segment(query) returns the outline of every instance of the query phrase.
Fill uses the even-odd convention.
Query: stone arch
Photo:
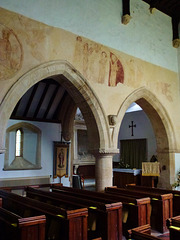
[[[71,64],[66,61],[57,60],[45,63],[38,66],[29,71],[19,78],[9,90],[5,96],[2,102],[0,109],[0,117],[1,121],[0,130],[0,152],[2,153],[4,150],[4,138],[6,130],[7,122],[14,108],[19,100],[25,93],[31,87],[38,82],[48,77],[51,77],[57,81],[63,86],[64,86],[75,102],[79,106],[84,117],[89,131],[89,139],[92,152],[93,151],[107,150],[111,149],[110,135],[109,130],[108,121],[101,104],[97,97],[86,80]]]
[[[157,150],[158,159],[160,163],[162,171],[161,170],[160,186],[165,187],[170,187],[170,183],[174,181],[174,154],[177,148],[176,145],[175,133],[174,132],[173,125],[169,116],[164,107],[153,93],[148,90],[144,87],[142,87],[129,95],[124,101],[121,105],[117,115],[117,120],[118,124],[116,126],[114,130],[113,137],[113,141],[114,145],[118,145],[117,144],[118,135],[121,123],[127,109],[132,102],[136,102],[142,108],[149,118],[153,127],[155,136],[156,136]]]

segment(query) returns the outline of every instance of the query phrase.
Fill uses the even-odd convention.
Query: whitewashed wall
[[[116,0],[53,0],[52,1],[46,0],[17,0],[0,0],[0,6],[7,9],[21,14],[49,25],[64,29],[74,33],[111,47],[149,62],[166,68],[178,72],[177,49],[172,47],[172,33],[171,18],[168,16],[157,10],[152,16],[149,11],[149,5],[142,1],[138,0],[131,0],[130,2],[131,14],[132,18],[130,23],[126,26],[121,23],[122,11],[122,0]]]
[[[38,170],[19,170],[3,171],[4,163],[4,154],[0,154],[0,179],[3,178],[10,178],[25,177],[44,176],[52,176],[53,174],[53,141],[60,141],[60,138],[61,128],[59,124],[51,123],[29,122],[39,128],[42,132],[41,145],[41,163],[42,169]],[[21,121],[13,120],[9,120],[7,128],[8,127],[9,127]],[[67,178],[63,177],[61,180],[64,185],[68,185],[69,183],[69,178]],[[51,181],[58,182],[59,182],[59,178],[54,179],[51,177]],[[70,169],[70,165],[69,163],[69,167]],[[23,121],[26,122],[28,121]]]
[[[180,169],[180,153],[176,153],[175,156],[175,176],[177,180],[177,174],[179,173]]]
[[[143,160],[145,161],[149,161],[152,156],[153,155],[157,154],[156,151],[156,140],[152,126],[149,119],[145,113],[143,112],[145,111],[135,111],[137,112],[132,112],[126,113],[123,119],[120,130],[118,138],[118,147],[120,150],[120,140],[135,139],[139,139],[146,138],[147,140],[147,159]],[[131,136],[131,128],[129,128],[129,125],[131,125],[131,121],[133,121],[133,124],[136,124],[136,127],[134,129],[134,136]],[[117,155],[114,157],[114,161],[119,161],[120,159],[120,155]]]

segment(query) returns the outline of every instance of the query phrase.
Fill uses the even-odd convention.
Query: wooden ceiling
[[[152,7],[156,8],[160,11],[166,14],[171,17],[175,17],[180,19],[180,0],[142,0],[145,2],[149,4],[151,8]]]
[[[62,122],[62,118],[67,110],[72,108],[70,107],[75,105],[73,100],[68,93],[59,83],[52,79],[46,79],[39,82],[30,88],[22,97],[17,104],[10,118],[11,119],[26,120],[30,121],[51,122],[58,122],[56,123]]]

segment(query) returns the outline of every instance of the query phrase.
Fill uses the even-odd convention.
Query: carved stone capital
[[[111,156],[109,155],[113,156],[118,153],[119,153],[119,149],[104,149],[100,148],[102,149],[91,150],[91,155],[92,153],[95,157],[102,156]]]
[[[127,25],[130,21],[132,17],[128,14],[124,14],[126,15],[123,15],[122,20],[122,24]]]
[[[68,131],[62,131],[62,135],[64,139],[64,140],[69,142],[71,139],[71,133]]]
[[[117,122],[117,116],[115,115],[108,115],[109,125],[115,126]]]
[[[173,42],[173,46],[174,48],[178,48],[180,45],[180,39],[174,39]]]

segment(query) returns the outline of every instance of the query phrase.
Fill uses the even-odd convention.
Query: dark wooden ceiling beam
[[[56,96],[61,86],[59,84],[55,89],[50,100],[47,108],[44,114],[43,118],[45,118],[46,119],[49,112],[51,108],[55,98],[56,98]]]
[[[34,86],[30,96],[26,107],[24,111],[23,116],[24,118],[26,116],[32,103],[34,97],[36,93],[38,86],[38,84],[34,85]]]
[[[46,83],[46,85],[40,98],[40,100],[33,115],[33,118],[36,118],[38,114],[43,102],[49,88],[50,84],[48,83]]]
[[[157,8],[158,4],[159,4],[160,0],[152,0],[149,2],[150,6],[150,7],[155,8]]]
[[[122,24],[126,25],[127,24],[129,23],[131,18],[130,13],[130,0],[122,0],[123,9]]]
[[[179,27],[180,19],[176,18],[177,17],[172,17],[172,24],[173,38],[172,36],[173,43],[173,47],[178,48],[180,45],[179,31]]]
[[[18,110],[21,100],[22,99],[20,99],[14,109],[12,113],[10,118],[13,118],[11,117],[16,116]]]
[[[56,110],[53,115],[53,119],[54,119],[58,120],[59,118],[59,114],[61,110],[62,105],[66,98],[68,94],[67,91],[65,91],[56,109]]]
[[[61,105],[61,111],[57,114],[59,114],[59,118],[57,119],[60,119],[63,125],[64,121],[68,120],[64,117],[66,116],[66,112],[68,112],[69,108],[69,107],[72,103],[74,105],[75,103],[74,102],[69,94],[67,94],[65,99],[64,97],[64,100]]]
[[[122,0],[123,6],[123,15],[127,15],[126,14],[130,15],[130,0]]]
[[[162,12],[166,14],[172,18],[172,28],[173,34],[172,39],[173,43],[173,47],[177,48],[180,46],[179,29],[178,27],[180,22],[180,0],[142,0],[150,5],[150,7],[149,9],[152,14],[156,8],[157,9]],[[123,11],[122,22],[124,25],[128,24],[131,18],[130,13],[130,0],[122,0]]]

